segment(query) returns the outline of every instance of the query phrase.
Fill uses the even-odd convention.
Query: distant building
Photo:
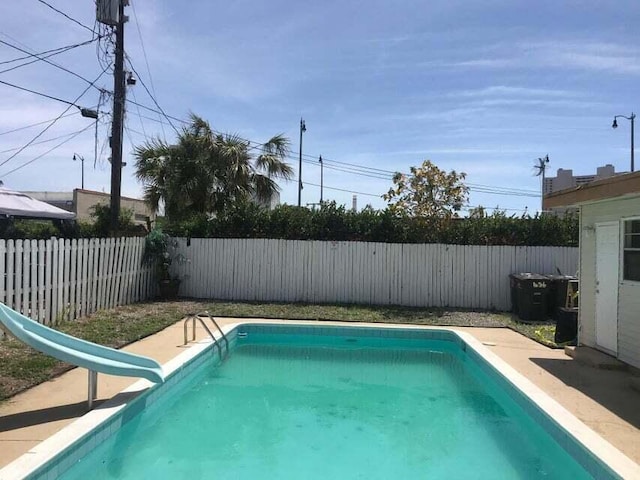
[[[575,187],[598,180],[628,172],[615,172],[615,166],[609,164],[597,168],[597,174],[574,176],[572,169],[557,169],[557,177],[546,177],[544,181],[543,192],[545,195],[562,190]]]
[[[23,192],[32,197],[76,214],[76,219],[82,221],[91,221],[92,207],[98,204],[108,205],[110,202],[110,194],[89,190],[75,189],[71,192]],[[121,208],[129,209],[133,211],[133,224],[146,226],[155,222],[155,214],[144,200],[126,197],[121,197]]]
[[[543,193],[545,196],[558,191],[574,188],[587,184],[594,181],[623,174],[628,172],[615,172],[615,166],[609,164],[597,168],[596,174],[575,176],[572,169],[557,169],[557,177],[548,177],[544,178]],[[569,211],[577,211],[576,208],[563,208],[552,208],[546,211],[557,213],[563,213]]]

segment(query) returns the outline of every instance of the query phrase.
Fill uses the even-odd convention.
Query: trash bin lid
[[[516,274],[511,274],[510,277],[520,280],[539,280],[544,281],[549,279],[547,276],[539,274],[533,273],[520,273]]]
[[[554,274],[552,275],[546,275],[547,278],[554,281],[563,280],[567,281],[572,280],[578,280],[578,277],[573,275],[560,275]]]

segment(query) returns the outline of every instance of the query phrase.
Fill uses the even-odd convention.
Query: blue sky
[[[427,158],[445,170],[465,171],[471,188],[470,205],[499,206],[514,214],[539,209],[539,179],[533,176],[534,159],[549,154],[551,176],[559,168],[573,169],[575,174],[593,174],[597,166],[612,163],[618,171],[629,169],[630,125],[623,119],[617,131],[611,128],[613,115],[639,112],[640,49],[640,1],[410,1],[236,2],[133,0],[135,8],[127,7],[126,50],[135,68],[167,114],[184,119],[191,110],[210,121],[213,128],[259,142],[282,132],[292,141],[292,163],[297,172],[299,121],[303,116],[307,127],[303,142],[303,203],[318,202],[320,174],[316,158],[321,154],[326,160],[324,198],[351,205],[352,192],[358,192],[358,206],[385,207],[379,196],[391,187],[390,171],[405,171]],[[86,157],[85,188],[110,191],[106,115],[98,133],[99,159],[94,170],[94,131],[90,121],[73,114],[58,121],[37,140],[60,139],[30,146],[0,167],[0,179],[15,189],[62,191],[80,186],[80,165],[71,161],[74,151]],[[0,40],[38,52],[91,39],[91,33],[35,0],[0,3]],[[47,125],[3,133],[58,116],[67,105],[0,84],[0,165]],[[1,80],[72,101],[87,87],[87,82],[41,61],[0,74]],[[174,137],[173,127],[159,123],[161,116],[128,104],[123,195],[140,196],[142,187],[134,180],[131,147],[151,136]],[[94,43],[49,58],[92,81],[101,72]],[[50,0],[51,4],[92,28],[94,24],[93,2]],[[128,90],[128,99],[156,108],[140,83]],[[297,181],[282,184],[282,202],[297,204]],[[0,63],[25,55],[0,43]],[[99,93],[92,88],[76,103],[95,106]],[[84,127],[84,132],[33,162],[39,156]],[[96,84],[112,90],[113,80],[106,73]],[[531,196],[497,194],[509,188]],[[147,53],[151,76],[145,62],[138,27]],[[22,62],[0,64],[1,71]]]

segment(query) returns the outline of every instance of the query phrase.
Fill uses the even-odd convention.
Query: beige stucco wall
[[[110,201],[110,195],[106,193],[75,189],[74,194],[74,203],[76,207],[77,220],[91,221],[91,209],[94,205],[101,204],[108,205]],[[155,222],[155,215],[143,200],[121,197],[121,208],[125,208],[133,210],[134,214],[134,224],[146,225],[146,219],[149,218],[151,222]]]
[[[640,216],[640,195],[630,198],[614,199],[581,206],[580,252],[580,308],[579,317],[580,321],[579,342],[585,345],[596,347],[595,329],[596,307],[595,303],[596,245],[595,224],[602,222],[619,221],[621,226],[625,218]],[[640,282],[622,281],[622,248],[619,254],[620,267],[618,284],[609,286],[609,288],[618,288],[618,358],[625,362],[640,368]]]

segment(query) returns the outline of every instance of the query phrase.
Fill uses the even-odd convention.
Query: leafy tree
[[[217,214],[239,201],[256,200],[267,203],[279,189],[274,179],[290,179],[294,171],[284,160],[289,152],[289,140],[281,135],[275,136],[257,148],[258,155],[254,156],[252,150],[256,150],[246,141],[234,135],[214,133],[208,122],[196,115],[191,115],[191,123],[183,128],[174,144],[170,144],[158,138],[135,148],[136,166],[136,176],[144,185],[145,198],[156,212],[163,203],[168,222],[205,214]]]
[[[469,188],[462,182],[466,177],[465,173],[458,173],[453,170],[448,173],[440,169],[429,160],[425,160],[420,167],[411,167],[409,175],[397,172],[393,177],[394,186],[382,197],[388,202],[390,211],[395,214],[426,218],[434,220],[446,220],[458,216],[457,212],[467,203]]]
[[[476,206],[478,207],[471,208],[468,213],[468,217],[471,218],[485,218],[487,215],[485,208],[482,206]]]
[[[86,232],[91,236],[108,236],[111,230],[110,221],[110,205],[98,203],[90,208],[90,214],[92,221],[92,227],[89,227]],[[135,235],[144,232],[144,227],[137,228],[133,220],[134,214],[133,210],[128,208],[121,208],[119,218],[118,227],[116,231],[117,235]]]

